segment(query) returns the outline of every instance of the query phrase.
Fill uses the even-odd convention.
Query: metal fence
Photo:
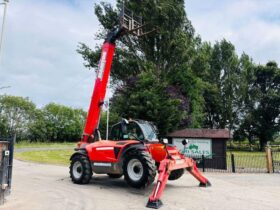
[[[268,172],[267,167],[267,161],[266,154],[264,153],[262,154],[253,154],[243,155],[245,154],[240,155],[236,154],[232,154],[233,158],[234,157],[232,161],[231,159],[231,164],[234,164],[235,166],[235,172],[240,173],[266,173]]]
[[[199,168],[204,172],[213,172],[236,173],[267,173],[267,162],[266,155],[265,153],[261,154],[237,154],[231,153],[233,154],[229,154],[222,156],[214,155],[206,157],[202,156],[198,157],[193,157],[196,161]]]
[[[271,151],[272,155],[272,160],[273,172],[276,173],[280,173],[280,147],[278,146],[276,147],[272,147]]]

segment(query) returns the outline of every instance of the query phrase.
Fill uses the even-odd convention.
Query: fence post
[[[231,162],[232,168],[232,172],[235,173],[235,161],[234,154],[231,154]]]
[[[14,145],[16,141],[16,135],[15,135],[10,139],[9,146],[9,153],[10,151],[9,159],[8,174],[8,184],[9,192],[8,192],[10,195],[11,191],[12,175],[13,165],[14,149]]]
[[[273,154],[273,150],[271,148],[271,152],[272,166],[272,172],[275,173],[275,169],[274,166],[275,168],[274,163]]]
[[[267,162],[267,169],[268,173],[273,173],[272,157],[271,149],[270,147],[266,147],[265,149]]]
[[[3,205],[5,200],[5,196],[7,191],[8,184],[7,186],[8,176],[8,170],[9,158],[8,145],[8,141],[1,141],[0,144],[0,159],[1,167],[0,165],[1,170],[0,177],[0,205]]]
[[[203,154],[202,156],[202,164],[203,172],[205,172],[205,158]]]

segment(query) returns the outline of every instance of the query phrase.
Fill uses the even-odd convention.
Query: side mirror
[[[167,138],[163,138],[162,141],[164,144],[168,144],[168,139]]]
[[[189,140],[188,139],[184,139],[182,142],[182,143],[185,147],[189,142]]]

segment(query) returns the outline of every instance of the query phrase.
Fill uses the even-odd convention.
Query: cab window
[[[128,126],[127,127],[127,139],[136,140],[144,140],[144,136],[141,129],[138,124],[134,122],[130,122]]]
[[[111,135],[110,139],[113,140],[120,140],[121,138],[121,125],[119,124],[115,125],[114,125],[111,130]]]
[[[125,133],[122,132],[122,128],[121,123],[114,125],[111,130],[111,134],[110,139],[113,140],[143,140],[145,139],[142,131],[138,124],[134,122],[130,122],[126,127],[126,128],[124,131]]]

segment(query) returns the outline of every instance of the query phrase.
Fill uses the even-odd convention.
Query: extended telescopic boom
[[[97,72],[97,76],[93,92],[89,109],[85,127],[84,129],[83,138],[82,140],[85,142],[88,142],[96,128],[97,128],[99,119],[100,113],[101,108],[104,102],[104,98],[106,94],[107,85],[109,76],[110,74],[111,66],[115,49],[115,42],[117,38],[121,36],[122,30],[123,32],[122,28],[118,28],[109,33],[103,45],[102,50],[101,56]]]
[[[104,103],[104,98],[106,94],[107,84],[111,69],[112,62],[115,50],[115,41],[125,34],[130,33],[137,36],[142,36],[142,19],[136,16],[131,12],[127,10],[123,7],[120,17],[120,24],[111,31],[108,34],[104,42],[102,47],[102,51],[99,63],[97,72],[97,76],[94,88],[88,113],[82,139],[82,142],[87,143],[93,141],[94,136],[95,132],[98,128],[99,121],[101,108]]]

